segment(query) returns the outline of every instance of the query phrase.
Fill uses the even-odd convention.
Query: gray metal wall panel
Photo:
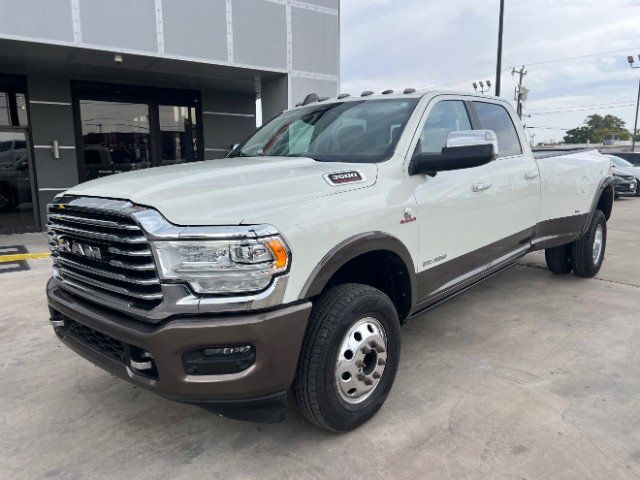
[[[240,142],[246,138],[255,128],[255,119],[247,117],[236,117],[206,116],[203,121],[203,132],[205,148],[214,148],[225,149],[232,145]]]
[[[71,17],[71,5],[69,0],[0,0],[0,12],[2,12],[2,19],[0,23],[0,31],[5,34],[61,41],[73,41],[73,29]]]
[[[261,102],[262,104],[262,123],[264,124],[284,110],[288,108],[288,75],[284,75],[278,78],[262,84]]]
[[[42,146],[47,148],[34,148],[34,167],[38,191],[38,201],[40,216],[43,226],[46,221],[46,206],[59,191],[39,190],[45,188],[67,188],[75,185],[79,182],[76,152],[75,148],[69,149],[64,148],[60,150],[60,159],[53,159],[52,151],[49,147],[53,140],[57,140],[62,147],[75,147],[75,138],[73,112],[71,104],[70,82],[68,78],[33,75],[28,75],[27,80],[31,126],[31,139],[34,146]],[[56,102],[55,104],[39,103],[40,102]]]
[[[255,95],[213,90],[208,90],[201,93],[203,114],[203,139],[205,150],[205,159],[211,159],[224,158],[230,146],[241,141],[255,129]],[[228,112],[233,115],[223,115]],[[233,116],[238,114],[243,116]]]
[[[226,61],[227,56],[226,0],[190,0],[186,2],[182,0],[162,0],[164,43],[164,49],[167,54]]]
[[[292,21],[293,69],[297,70],[334,75],[338,75],[338,44],[339,18],[335,15],[331,15],[293,7],[292,12]]]
[[[287,68],[287,44],[286,11],[285,5],[261,0],[234,0],[232,6],[233,17],[234,61],[238,63],[277,68]]]
[[[67,146],[75,146],[75,139],[72,107],[65,105],[47,105],[30,103],[30,116],[32,128],[32,138],[34,145],[50,145],[53,140],[58,140],[60,145]]]
[[[69,78],[34,75],[27,76],[27,87],[30,101],[44,101],[70,103],[71,99],[70,81]]]
[[[157,52],[156,20],[154,0],[80,0],[80,13],[82,28],[82,37],[83,43],[111,47],[115,47],[152,52]]]
[[[309,4],[316,5],[321,7],[330,8],[338,10],[339,8],[340,0],[300,0],[303,2]]]
[[[303,101],[306,95],[310,93],[316,93],[320,96],[325,96],[334,97],[337,95],[338,83],[333,81],[320,80],[304,78],[298,78],[294,77],[290,79],[292,83],[291,90],[292,102],[295,104]]]
[[[34,148],[35,166],[38,188],[68,188],[78,184],[79,180],[78,176],[76,150],[60,150],[60,159],[52,159],[51,149],[46,149]]]
[[[250,114],[255,115],[255,95],[223,91],[206,90],[201,92],[202,107],[204,111],[227,112]]]

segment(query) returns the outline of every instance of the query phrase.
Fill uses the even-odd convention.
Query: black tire
[[[572,244],[568,244],[544,250],[545,252],[545,259],[549,270],[556,274],[567,274],[571,272],[573,268],[571,256],[572,252]]]
[[[636,191],[635,196],[640,196],[640,180],[636,179]]]
[[[588,230],[584,236],[572,244],[572,254],[573,270],[576,275],[581,277],[590,278],[596,275],[600,269],[603,261],[606,247],[607,230],[606,217],[602,211],[596,210]],[[602,233],[601,252],[597,260],[593,259],[594,249],[594,239],[599,228],[602,228]]]
[[[396,309],[387,295],[376,289],[366,285],[351,283],[332,287],[318,299],[313,308],[303,343],[292,388],[293,396],[306,418],[321,428],[338,432],[350,431],[364,423],[376,413],[386,399],[395,379],[400,356],[400,326]],[[360,320],[368,317],[376,319],[383,326],[386,336],[386,361],[382,374],[373,390],[361,403],[353,404],[344,400],[339,392],[336,377],[338,356],[342,342],[349,331]]]

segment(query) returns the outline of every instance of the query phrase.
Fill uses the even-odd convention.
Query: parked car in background
[[[614,176],[617,176],[622,189],[633,188],[635,183],[635,189],[633,193],[636,196],[640,196],[640,166],[637,166],[626,160],[616,155],[605,155],[611,160]],[[629,183],[630,178],[633,182]]]
[[[640,166],[640,152],[616,152],[614,155],[625,160],[629,162],[635,166]]]
[[[614,190],[616,199],[622,196],[636,196],[637,182],[634,176],[613,172],[614,186]]]

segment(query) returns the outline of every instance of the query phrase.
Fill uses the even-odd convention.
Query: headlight
[[[289,268],[290,254],[285,242],[277,236],[268,238],[252,240],[206,241],[156,241],[152,244],[158,261],[161,279],[188,282],[196,293],[235,293],[260,291],[268,286],[274,276],[284,272]]]

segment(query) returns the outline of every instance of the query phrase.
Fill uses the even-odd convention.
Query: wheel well
[[[324,290],[336,285],[346,283],[359,283],[371,286],[385,293],[395,305],[401,324],[407,318],[411,309],[411,284],[410,273],[401,258],[391,251],[379,250],[362,254],[348,261],[335,273],[327,283]]]
[[[607,220],[610,218],[612,210],[614,197],[614,191],[612,186],[608,185],[601,194],[596,206],[596,209],[601,210],[604,214]]]

